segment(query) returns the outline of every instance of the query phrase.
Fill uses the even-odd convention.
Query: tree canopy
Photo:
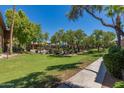
[[[94,30],[92,34],[90,36],[86,35],[84,31],[80,29],[74,30],[69,30],[65,31],[62,29],[61,28],[58,32],[54,32],[56,33],[51,37],[51,43],[56,45],[57,47],[58,45],[57,49],[60,50],[61,48],[67,51],[71,51],[73,53],[79,52],[84,50],[94,48],[98,48],[98,52],[100,49],[100,48],[104,48],[103,49],[108,47],[112,45],[114,41],[115,37],[115,34],[112,32],[100,30]],[[63,45],[64,47],[64,48],[62,47]]]
[[[124,7],[122,6],[117,5],[115,6],[108,5],[110,6],[105,5],[107,6],[97,5],[78,5],[76,6],[72,6],[72,7],[69,13],[68,14],[68,18],[72,20],[75,20],[82,16],[83,16],[84,11],[85,11],[94,18],[102,23],[104,26],[109,27],[115,30],[117,36],[118,42],[118,46],[120,46],[121,40],[121,36],[124,36],[124,26],[123,28],[124,21],[122,17],[124,13]],[[107,22],[103,17],[104,16],[107,16],[109,19],[110,17],[111,23]]]
[[[17,41],[18,41],[20,45],[25,45],[29,44],[33,41],[35,42],[37,41],[37,37],[38,37],[40,33],[42,33],[40,24],[38,24],[31,22],[27,15],[23,12],[25,11],[20,10],[16,12],[15,15],[15,23],[14,27],[13,36],[16,40]],[[8,28],[10,28],[12,20],[12,9],[8,9],[6,12],[5,17],[6,15],[6,21]]]

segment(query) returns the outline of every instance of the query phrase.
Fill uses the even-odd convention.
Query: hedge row
[[[106,66],[108,71],[115,77],[121,79],[122,79],[122,71],[124,68],[124,49],[116,46],[114,46],[110,48],[108,52],[108,54],[104,55],[103,60],[104,58],[104,62]]]

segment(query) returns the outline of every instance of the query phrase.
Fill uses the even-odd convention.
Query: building
[[[9,43],[10,32],[9,28],[8,30],[4,22],[1,12],[0,13],[0,48],[2,48],[3,52],[6,52],[7,50],[7,43]]]

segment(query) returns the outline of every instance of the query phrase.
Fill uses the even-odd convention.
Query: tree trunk
[[[99,53],[100,50],[100,46],[97,47]]]
[[[14,25],[15,13],[15,6],[13,6],[13,14],[11,27],[10,32],[10,52],[9,50],[10,56],[13,52],[13,47],[12,49],[13,45],[13,33]]]
[[[117,44],[120,48],[121,46],[121,33],[120,35],[121,25],[120,17],[121,16],[117,15],[116,20],[116,26],[115,30],[116,28],[117,40]]]
[[[32,44],[32,48],[34,51],[34,41]]]
[[[76,47],[77,45],[77,52],[81,52],[80,51],[79,43],[77,43]]]
[[[120,31],[116,31],[117,37],[117,44],[120,48],[121,46],[121,36],[119,32]]]

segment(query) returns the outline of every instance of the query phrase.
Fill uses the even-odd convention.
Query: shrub
[[[0,55],[2,52],[2,48],[0,48]]]
[[[116,82],[113,87],[116,88],[124,88],[124,82],[122,81],[118,82]]]
[[[93,54],[95,52],[93,50],[89,50],[88,53],[89,54]]]
[[[104,59],[105,66],[106,66],[108,71],[115,77],[121,79],[122,79],[122,75],[121,70],[124,69],[124,49],[122,49],[118,47],[112,47],[109,49],[109,53],[105,55],[104,55],[103,59]]]
[[[111,54],[111,53],[115,53],[121,50],[121,47],[117,46],[113,46],[109,48],[108,52]]]

